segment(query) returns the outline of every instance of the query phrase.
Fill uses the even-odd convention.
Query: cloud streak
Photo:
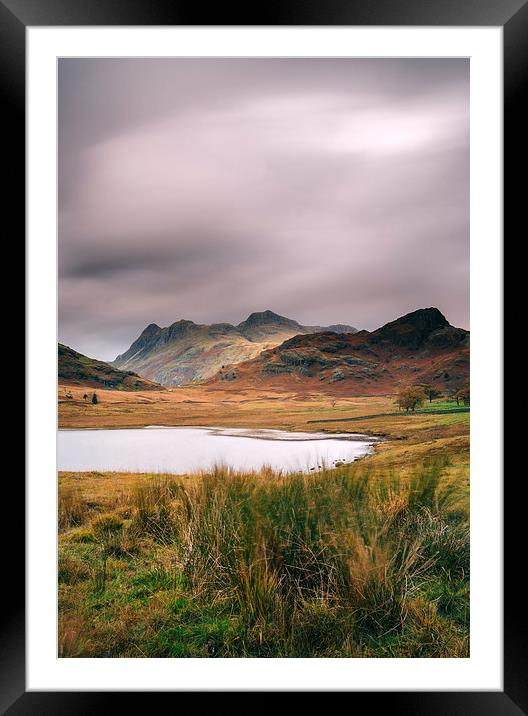
[[[199,322],[240,321],[251,311],[269,308],[308,324],[349,323],[371,329],[417,307],[437,305],[453,323],[469,328],[469,61],[462,60],[138,60],[61,59],[59,69],[59,338],[81,351],[108,360],[126,348],[148,322],[166,325],[183,317]]]

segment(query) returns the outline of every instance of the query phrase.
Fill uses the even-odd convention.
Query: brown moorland
[[[270,389],[322,391],[327,394],[365,396],[391,394],[400,386],[425,383],[446,394],[453,394],[469,380],[469,332],[452,326],[437,308],[416,310],[372,332],[365,331],[343,334],[330,332],[296,336],[250,360],[227,367],[206,383],[213,385],[223,382],[234,383],[236,390],[254,387]]]

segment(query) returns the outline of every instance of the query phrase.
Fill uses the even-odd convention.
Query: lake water
[[[179,427],[151,427],[138,429],[84,430],[60,430],[58,434],[58,469],[64,471],[110,471],[183,473],[191,471],[210,468],[215,465],[226,465],[238,470],[258,469],[266,465],[278,470],[288,471],[317,469],[323,465],[332,466],[337,462],[351,462],[372,452],[372,446],[376,439],[366,435],[286,432],[277,430]]]

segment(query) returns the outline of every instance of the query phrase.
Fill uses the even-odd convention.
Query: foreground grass
[[[466,485],[460,480],[452,458],[445,452],[403,471],[392,466],[366,462],[314,474],[278,475],[268,470],[245,474],[219,469],[186,477],[110,474],[62,475],[59,484],[59,656],[73,657],[467,657],[469,640],[469,528]]]

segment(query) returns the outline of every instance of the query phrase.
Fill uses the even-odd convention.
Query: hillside
[[[228,323],[218,323],[209,325],[197,324],[188,320],[180,320],[164,328],[151,323],[132,344],[126,352],[118,356],[112,364],[117,368],[134,371],[165,386],[178,385],[212,377],[225,366],[255,358],[264,350],[276,347],[293,336],[331,330],[341,333],[358,331],[354,327],[346,325],[324,326],[304,326],[295,321],[268,310],[254,313],[236,326]]]
[[[110,388],[116,390],[138,391],[151,390],[164,390],[159,384],[144,379],[134,373],[119,370],[104,362],[90,358],[79,353],[69,347],[58,343],[58,384],[63,384],[96,388]]]
[[[327,332],[296,336],[248,361],[221,370],[208,384],[223,384],[227,381],[237,390],[252,386],[294,388],[352,395],[381,395],[393,391],[400,385],[428,383],[445,393],[455,392],[469,377],[469,332],[452,326],[437,308],[426,308],[410,313],[372,332],[364,331],[342,334]]]

